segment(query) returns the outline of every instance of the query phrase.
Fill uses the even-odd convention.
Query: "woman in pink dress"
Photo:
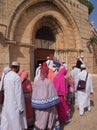
[[[21,78],[22,83],[22,87],[24,95],[25,103],[26,110],[26,114],[28,126],[32,126],[34,123],[34,114],[33,109],[31,105],[31,101],[32,91],[32,87],[31,82],[28,78],[28,72],[24,70],[25,71],[20,72],[19,74]]]
[[[67,71],[65,68],[66,67],[62,68],[61,68],[57,75],[55,76],[53,82],[59,98],[60,100],[60,102],[57,106],[57,110],[60,123],[67,122],[67,123],[70,122],[70,111],[69,106],[67,101],[68,89],[66,82],[66,80],[64,76],[66,75]]]
[[[60,130],[60,125],[58,120],[57,109],[56,111],[56,106],[59,102],[59,101],[56,90],[55,89],[52,81],[47,78],[49,69],[48,67],[43,65],[43,66],[41,67],[40,76],[37,81],[33,84],[33,88],[32,101],[32,107],[34,108],[35,112],[35,119],[34,130]]]

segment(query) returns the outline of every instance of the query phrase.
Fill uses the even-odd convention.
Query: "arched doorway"
[[[37,29],[35,34],[35,38],[36,42],[38,41],[41,46],[41,48],[36,48],[34,51],[34,56],[35,70],[36,68],[39,64],[39,63],[43,64],[41,63],[45,62],[48,56],[52,59],[53,59],[55,50],[53,49],[49,49],[49,45],[50,43],[54,44],[56,40],[55,35],[52,30],[52,28],[51,28],[47,25],[45,23],[45,26],[42,22],[42,26],[39,26],[41,27]]]

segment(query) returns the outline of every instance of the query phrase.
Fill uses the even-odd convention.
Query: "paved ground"
[[[60,127],[62,127],[62,130],[97,130],[97,75],[94,75],[93,78],[94,93],[94,95],[92,98],[91,96],[91,104],[92,105],[91,108],[91,112],[88,112],[86,109],[84,116],[80,116],[79,114],[79,110],[78,110],[74,107],[73,106],[72,113],[72,121],[68,124],[64,124]],[[31,128],[29,129],[27,130],[34,130]]]

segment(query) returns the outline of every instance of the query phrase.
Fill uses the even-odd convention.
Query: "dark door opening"
[[[41,64],[47,60],[40,59],[38,61],[37,59],[36,67],[40,66],[38,65]]]
[[[34,55],[34,59],[35,71],[40,62],[42,64],[44,62],[45,62],[48,56],[51,58],[55,57],[54,56],[54,50],[52,49],[47,49],[37,48],[36,50],[35,48]]]
[[[45,40],[54,41],[55,43],[55,37],[52,30],[48,27],[47,26],[43,26],[38,30],[37,30],[35,38],[38,39]]]

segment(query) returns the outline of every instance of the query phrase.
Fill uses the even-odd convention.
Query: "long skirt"
[[[60,123],[67,122],[69,119],[70,121],[70,111],[69,106],[67,100],[65,100],[63,96],[59,96],[60,102],[57,106],[58,117],[60,122]]]
[[[39,110],[37,109],[35,109],[35,129],[38,130],[54,130],[52,129],[56,130],[60,130],[60,126],[58,118],[57,112],[55,107],[51,107],[51,108]]]
[[[34,111],[31,104],[31,97],[30,93],[26,93],[28,94],[24,94],[25,102],[26,114],[27,122],[28,126],[30,126],[34,125]]]

